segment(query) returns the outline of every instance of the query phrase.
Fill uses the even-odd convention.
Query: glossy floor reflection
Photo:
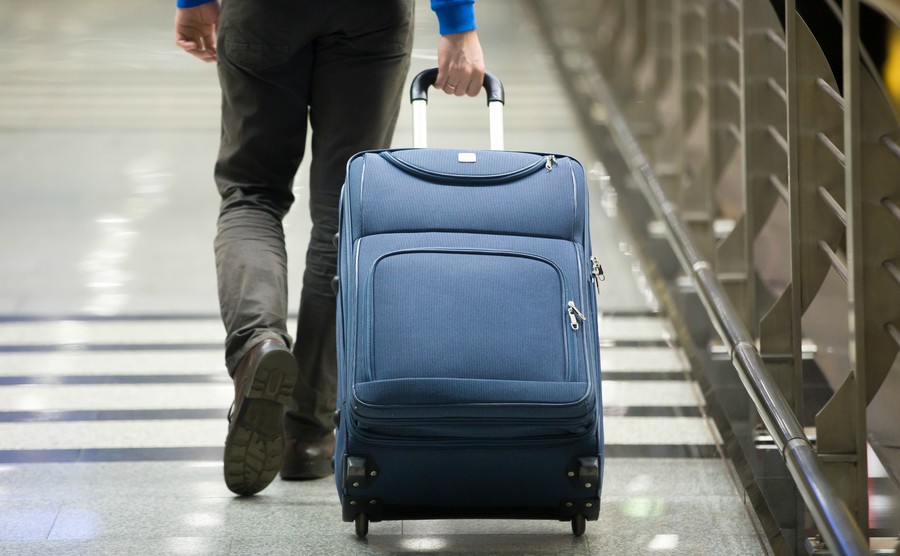
[[[609,458],[605,477],[604,506],[599,523],[590,523],[584,539],[571,537],[568,523],[533,521],[469,520],[373,523],[367,541],[355,540],[350,524],[341,523],[332,481],[328,479],[303,483],[276,482],[256,498],[232,498],[222,485],[220,464],[213,462],[80,463],[2,466],[3,484],[17,484],[14,498],[5,490],[0,506],[1,554],[116,553],[134,547],[139,553],[246,554],[345,554],[391,552],[533,553],[616,554],[667,553],[690,554],[760,554],[758,538],[741,499],[736,495],[726,468],[717,460],[691,459]]]
[[[5,199],[0,208],[0,441],[0,554],[312,554],[457,553],[490,554],[765,554],[767,550],[719,446],[686,362],[655,302],[615,214],[614,198],[600,187],[603,172],[567,103],[561,82],[521,2],[509,0],[477,4],[488,66],[506,83],[506,148],[568,153],[583,161],[590,175],[593,244],[606,272],[601,298],[607,462],[601,516],[580,540],[571,536],[569,523],[524,521],[437,521],[373,523],[367,541],[356,540],[351,525],[342,523],[333,481],[275,484],[251,499],[237,499],[223,486],[221,456],[232,389],[222,364],[222,326],[218,318],[212,248],[218,200],[211,178],[218,136],[216,72],[176,50],[172,36],[173,3],[101,0],[78,4],[56,0],[28,3],[0,0],[0,170]],[[432,146],[487,147],[487,123],[482,99],[456,100],[436,97],[428,111]],[[418,1],[413,72],[435,64],[436,24],[426,1]],[[296,207],[285,222],[289,252],[302,253],[308,238],[305,161],[295,183]],[[410,114],[403,110],[394,144],[410,145]],[[303,256],[290,258],[289,275],[301,276]],[[290,306],[298,305],[299,288],[291,289]]]

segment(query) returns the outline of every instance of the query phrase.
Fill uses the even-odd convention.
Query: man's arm
[[[476,96],[481,92],[485,69],[482,49],[477,34],[474,13],[474,0],[431,0],[431,7],[438,17],[441,36],[438,47],[438,76],[434,86],[448,94]]]
[[[214,0],[178,0],[175,19],[176,45],[192,55],[206,62],[214,62],[216,58],[216,30],[220,10],[218,2]]]

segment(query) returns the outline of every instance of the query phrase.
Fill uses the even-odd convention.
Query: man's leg
[[[317,478],[331,473],[330,460],[333,453],[333,415],[336,397],[335,297],[330,284],[336,272],[337,253],[332,241],[338,230],[338,205],[347,161],[353,154],[365,150],[390,147],[409,67],[413,26],[413,0],[392,0],[380,2],[348,0],[333,33],[316,39],[310,103],[310,121],[313,132],[310,195],[310,210],[313,226],[307,255],[294,353],[299,363],[300,377],[285,422],[287,441],[282,477],[286,479]]]
[[[235,398],[224,452],[226,485],[233,491],[243,495],[254,494],[269,484],[280,470],[283,454],[283,407],[289,399],[296,380],[296,363],[289,350],[290,338],[286,330],[287,302],[287,264],[282,221],[293,201],[291,188],[305,145],[309,90],[312,62],[312,45],[302,48],[290,44],[286,14],[271,13],[272,6],[261,2],[227,2],[223,9],[219,38],[219,77],[223,93],[221,146],[214,176],[222,199],[215,248],[220,308],[226,331],[226,365],[235,382]]]

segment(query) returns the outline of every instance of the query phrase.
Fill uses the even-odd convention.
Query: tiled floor
[[[597,164],[568,107],[558,79],[521,4],[513,0],[478,2],[478,13],[489,67],[503,79],[507,88],[506,148],[571,153],[592,170],[593,243],[606,272],[601,299],[607,461],[601,517],[577,540],[566,522],[461,521],[376,522],[365,542],[355,539],[351,525],[342,523],[333,482],[274,483],[260,495],[246,500],[233,497],[222,482],[221,455],[231,388],[223,368],[212,250],[218,196],[210,180],[218,136],[216,72],[176,50],[171,36],[172,3],[125,0],[0,2],[0,175],[5,197],[0,207],[0,481],[0,554],[380,554],[384,553],[575,554],[765,554],[765,550],[704,413],[701,397],[686,372],[686,361],[655,308],[617,220],[611,195],[601,189]],[[483,101],[434,98],[429,113],[430,145],[483,147],[486,139]],[[426,2],[419,2],[414,71],[434,64],[436,25]],[[308,238],[304,163],[296,184],[297,208],[286,220],[290,252],[300,253]],[[394,144],[409,145],[409,112],[404,110]],[[289,272],[300,277],[302,256],[293,256]],[[293,289],[290,303],[296,307],[299,289]]]

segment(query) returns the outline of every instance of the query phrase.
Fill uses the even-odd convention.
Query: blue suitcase
[[[413,148],[360,153],[349,161],[341,202],[337,320],[338,356],[335,475],[345,522],[355,521],[357,536],[366,536],[369,522],[403,519],[484,518],[549,519],[571,522],[574,535],[583,535],[586,520],[598,520],[603,466],[603,443],[596,288],[603,276],[598,260],[591,255],[587,193],[582,165],[570,157],[540,153]],[[424,144],[422,109],[437,70],[427,70],[412,82],[416,145]],[[492,149],[503,143],[496,118],[503,101],[502,85],[490,74],[485,81],[491,111]]]

